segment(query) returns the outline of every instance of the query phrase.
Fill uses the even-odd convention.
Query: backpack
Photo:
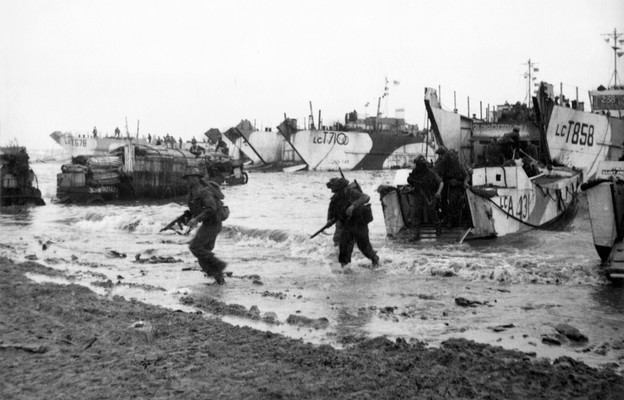
[[[359,214],[360,219],[362,223],[367,224],[373,221],[373,216],[370,202],[360,207]]]
[[[220,221],[225,221],[229,217],[230,213],[229,207],[226,205],[222,205],[217,211],[217,217],[218,217]]]
[[[202,182],[206,189],[208,189],[213,196],[217,204],[217,209],[216,216],[219,221],[226,221],[230,214],[229,206],[223,204],[224,195],[221,190],[219,185],[215,182],[211,181],[204,181]]]

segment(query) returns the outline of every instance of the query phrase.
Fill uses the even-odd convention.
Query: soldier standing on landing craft
[[[441,200],[441,195],[444,184],[442,180],[435,171],[431,169],[425,157],[421,154],[416,157],[414,161],[415,167],[409,175],[407,181],[410,187],[411,206],[409,220],[414,229],[413,240],[420,240],[420,226],[424,223],[433,224],[436,228],[436,234],[438,237],[441,233],[440,222],[437,213],[437,201]]]

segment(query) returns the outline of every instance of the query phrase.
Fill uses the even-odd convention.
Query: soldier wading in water
[[[189,190],[188,203],[191,218],[188,223],[188,228],[192,229],[200,223],[202,223],[195,236],[190,243],[189,249],[197,258],[200,266],[207,275],[214,277],[217,284],[221,285],[225,283],[223,272],[227,264],[215,256],[213,251],[216,239],[222,228],[222,223],[229,215],[229,208],[223,205],[224,196],[218,184],[210,181],[206,183],[201,180],[202,176],[198,168],[192,167],[183,176]]]
[[[373,266],[377,266],[379,262],[379,258],[371,245],[369,237],[368,223],[372,221],[372,215],[369,207],[364,206],[370,200],[369,196],[356,189],[349,186],[348,180],[341,178],[333,178],[327,183],[327,187],[334,193],[330,201],[328,212],[328,224],[337,223],[341,230],[339,234],[338,245],[339,243],[339,261],[343,267],[351,262],[351,257],[355,243],[362,253],[373,262]]]

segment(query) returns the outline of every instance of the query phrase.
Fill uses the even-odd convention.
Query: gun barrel
[[[326,229],[332,226],[336,222],[329,222],[319,230],[312,235],[311,235],[310,239],[311,239],[317,236],[321,233]]]
[[[179,216],[159,231],[162,232],[170,229],[174,229],[173,228],[176,223],[180,224],[183,220],[184,221],[186,215],[186,211],[185,213]]]

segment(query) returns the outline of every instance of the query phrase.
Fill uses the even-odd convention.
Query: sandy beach
[[[393,398],[452,399],[531,399],[538,398],[561,399],[582,398],[619,399],[624,391],[624,378],[609,368],[595,369],[568,357],[551,360],[524,353],[458,339],[447,340],[440,348],[429,348],[417,341],[391,340],[381,337],[359,341],[340,351],[326,345],[316,346],[276,334],[228,324],[211,315],[170,310],[119,297],[105,298],[80,285],[37,284],[28,279],[24,273],[46,274],[53,277],[63,273],[30,261],[20,263],[3,257],[0,261],[0,395],[3,399],[53,399],[184,398],[317,399],[326,398],[389,399]],[[202,299],[186,300],[187,301],[203,304]]]

